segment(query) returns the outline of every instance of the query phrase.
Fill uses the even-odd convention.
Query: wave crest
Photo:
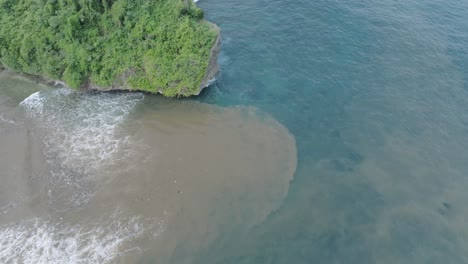
[[[6,226],[0,227],[0,263],[32,263],[36,264],[57,263],[108,263],[117,257],[121,257],[133,251],[140,250],[139,248],[125,248],[126,242],[140,238],[150,229],[153,238],[158,236],[165,229],[165,223],[164,219],[133,217],[114,220],[105,226],[94,225],[90,224],[86,228],[81,225],[71,225],[59,223],[55,223],[37,218]]]

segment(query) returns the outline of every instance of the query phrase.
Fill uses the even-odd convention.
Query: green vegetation
[[[14,70],[53,79],[62,80],[73,89],[91,84],[102,87],[108,87],[126,82],[131,88],[155,93],[159,91],[166,96],[188,96],[198,91],[199,87],[209,63],[210,51],[217,35],[203,19],[203,12],[190,0],[0,0],[0,63]]]

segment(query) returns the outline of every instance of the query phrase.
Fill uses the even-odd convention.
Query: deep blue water
[[[197,263],[468,263],[468,103],[468,1],[367,0],[361,1],[324,0],[310,1],[248,0],[242,1],[202,0],[198,3],[205,11],[206,18],[221,26],[224,43],[220,58],[221,72],[217,82],[196,100],[223,105],[253,105],[271,114],[287,127],[296,138],[299,162],[295,178],[281,207],[259,226],[223,236],[196,256]]]

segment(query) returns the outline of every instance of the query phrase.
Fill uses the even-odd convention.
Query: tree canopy
[[[203,19],[203,12],[190,0],[0,0],[0,63],[14,70],[64,81],[69,87],[78,88],[91,83],[96,86],[109,87],[115,84],[124,77],[130,89],[141,90],[155,93],[159,91],[166,96],[188,96],[198,91],[200,83],[204,77],[209,61],[210,51],[217,35]]]

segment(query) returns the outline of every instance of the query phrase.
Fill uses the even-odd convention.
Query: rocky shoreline
[[[200,84],[199,89],[193,96],[196,96],[200,94],[202,90],[209,86],[215,78],[219,70],[218,63],[217,65],[218,56],[221,50],[221,30],[216,24],[206,21],[203,22],[206,23],[216,32],[217,36],[213,44],[210,52],[210,56],[208,66],[206,70],[205,75]],[[101,91],[126,91],[133,92],[131,91],[139,92],[140,90],[133,88],[128,84],[127,79],[132,76],[132,72],[129,71],[116,78],[114,84],[108,87],[103,87],[95,85],[89,81],[80,87],[79,90],[84,91],[90,90]],[[38,83],[42,83],[48,85],[55,85],[60,84],[67,85],[61,80],[54,80],[38,75],[31,74],[19,72],[9,69],[0,63],[0,72],[4,71],[8,71],[16,73],[30,80]],[[163,92],[158,91],[159,95]]]
[[[202,90],[209,86],[215,78],[219,70],[218,63],[217,65],[218,56],[221,50],[221,31],[219,27],[215,24],[205,20],[202,22],[208,24],[212,30],[216,32],[217,36],[212,46],[210,53],[209,63],[204,77],[201,82],[199,86],[199,90],[195,93],[191,96],[196,96],[200,94]],[[88,82],[80,88],[84,90],[109,91],[140,91],[137,89],[131,88],[127,81],[128,77],[131,77],[133,73],[131,72],[126,72],[120,76],[116,78],[114,84],[109,87],[104,87],[98,86]],[[162,94],[162,91],[158,91],[159,94]],[[64,82],[58,81],[56,81],[62,83]]]
[[[212,81],[216,76],[219,70],[219,68],[217,62],[219,54],[221,50],[221,31],[219,27],[215,24],[210,22],[206,22],[217,32],[217,36],[215,41],[212,47],[210,57],[209,63],[207,68],[205,77],[204,78],[201,83],[198,93],[194,94],[195,95],[199,95],[201,91],[205,88],[209,86]]]

